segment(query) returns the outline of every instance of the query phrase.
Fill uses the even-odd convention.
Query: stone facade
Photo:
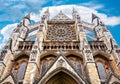
[[[74,18],[70,18],[61,11],[54,17],[51,19],[49,19],[50,16],[49,9],[46,10],[41,18],[41,20],[33,24],[30,24],[30,14],[26,15],[20,23],[14,30],[8,42],[0,54],[0,84],[120,84],[120,49],[109,31],[101,20],[96,15],[92,14],[92,22],[90,23],[85,22],[81,20],[81,18],[75,9],[73,7],[72,16]],[[30,34],[34,32],[34,35]]]

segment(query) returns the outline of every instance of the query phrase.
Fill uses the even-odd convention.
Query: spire
[[[29,13],[23,18],[26,18],[30,20],[30,13]]]
[[[49,19],[50,13],[49,14],[49,9],[48,7],[44,13],[43,18]]]
[[[49,14],[49,6],[44,13],[47,14]]]
[[[77,13],[77,12],[73,6],[73,11],[72,9],[73,13]]]
[[[99,17],[92,13],[92,23],[95,23],[93,22],[96,18],[96,21],[97,25],[104,26],[106,25],[102,22],[104,21],[101,21],[101,19]]]
[[[63,10],[60,10],[60,14],[63,14],[62,11]]]
[[[80,21],[80,17],[77,11],[76,11],[74,7],[73,8],[72,12],[73,11],[72,13],[73,19],[78,21],[79,23]]]
[[[97,18],[98,20],[99,18],[99,17],[92,13],[92,23],[93,21],[93,20]]]

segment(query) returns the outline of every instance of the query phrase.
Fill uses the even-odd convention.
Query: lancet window
[[[71,55],[67,57],[69,58],[68,59],[71,65],[77,70],[79,74],[83,74],[82,69],[82,63],[83,65],[82,59],[78,57],[73,55],[74,56]]]
[[[15,59],[13,70],[14,74],[15,73],[18,80],[23,80],[25,75],[26,70],[28,62],[28,56],[24,55],[21,55],[19,58]]]
[[[41,61],[40,65],[41,63],[41,69],[40,73],[41,75],[45,73],[48,68],[52,65],[55,59],[55,56],[53,55],[49,55],[44,57],[39,61]]]

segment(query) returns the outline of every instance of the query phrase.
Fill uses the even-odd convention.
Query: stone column
[[[12,68],[13,64],[13,61],[12,63],[13,57],[13,55],[11,53],[10,55],[6,57],[9,57],[5,59],[7,59],[6,63],[5,61],[3,66],[2,64],[2,68],[1,66],[2,70],[1,74],[2,73],[3,73],[1,77],[2,80],[6,75],[10,74],[13,67]]]
[[[36,74],[39,75],[38,73],[39,73],[40,58],[40,54],[42,50],[42,45],[43,35],[41,27],[40,29],[37,33],[36,38],[37,38],[35,43],[34,44],[32,49],[31,52],[28,65],[27,66],[27,67],[24,79],[23,84],[33,84],[34,80],[35,82]],[[39,26],[42,27],[44,26]]]
[[[92,53],[91,52],[90,48],[88,44],[85,44],[84,47],[83,52],[85,64],[84,62],[85,66],[85,68],[87,72],[88,79],[90,80],[91,84],[100,84],[100,81],[97,70],[93,57]],[[86,41],[86,43],[87,43],[87,42]]]
[[[100,84],[100,81],[96,66],[95,65],[95,64],[91,50],[89,45],[86,39],[86,35],[84,31],[83,32],[83,27],[82,26],[78,28],[80,28],[79,31],[80,29],[79,33],[80,45],[81,49],[80,47],[80,51],[82,51],[84,56],[84,65],[85,67],[84,68],[87,73],[86,74],[91,84]]]
[[[0,62],[0,80],[3,74],[3,70],[4,71],[6,64],[5,66],[4,62]]]
[[[30,56],[29,60],[26,71],[25,76],[23,82],[23,84],[33,84],[33,81],[34,83],[36,73],[38,73],[39,69],[38,64],[39,66],[39,62],[40,58],[39,60],[39,54],[38,45],[37,44],[39,43],[35,42],[35,44],[33,46]]]

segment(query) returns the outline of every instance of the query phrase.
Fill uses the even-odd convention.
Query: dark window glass
[[[17,76],[19,80],[22,80],[24,76],[27,64],[27,62],[26,64],[25,62],[21,64],[19,69],[18,76]]]
[[[99,71],[100,78],[105,79],[106,77],[105,69],[104,68],[101,62],[97,62],[98,71]]]
[[[50,65],[53,64],[54,60],[52,60],[54,59],[50,60]]]
[[[43,61],[42,68],[42,70],[41,74],[44,74],[47,68],[46,61]]]
[[[76,61],[76,65],[78,73],[82,74],[82,70],[80,61]]]
[[[70,64],[74,66],[74,62],[71,58],[70,60]]]

